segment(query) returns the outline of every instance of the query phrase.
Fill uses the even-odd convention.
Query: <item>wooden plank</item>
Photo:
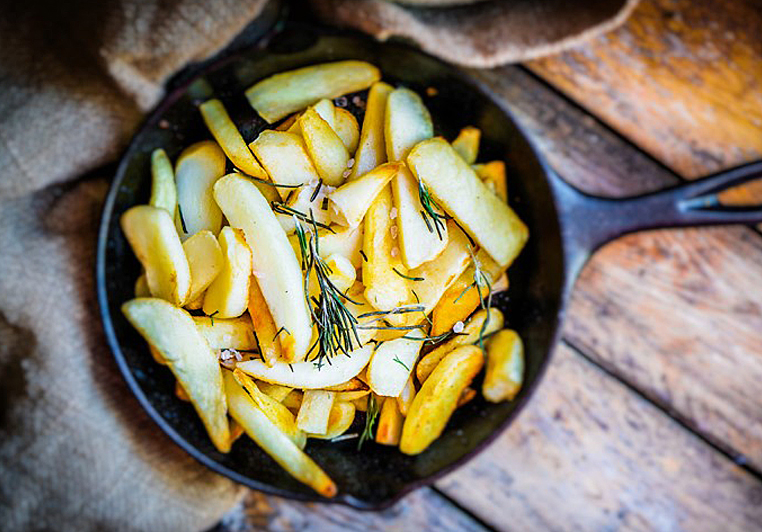
[[[753,466],[762,470],[762,447],[760,441],[762,401],[760,378],[762,324],[758,302],[762,300],[760,236],[753,231],[739,226],[735,228],[658,231],[638,234],[611,244],[594,256],[575,288],[564,331],[566,336],[589,356],[631,383],[710,440],[736,454],[745,455]],[[495,92],[505,98],[518,122],[528,130],[550,162],[566,179],[583,189],[610,195],[629,195],[677,182],[674,175],[629,146],[595,120],[567,104],[530,75],[511,67],[478,74]]]
[[[446,499],[429,488],[425,488],[412,493],[390,509],[379,512],[365,512],[351,509],[344,506],[296,502],[278,497],[267,496],[255,491],[248,492],[243,502],[226,515],[218,526],[212,532],[247,532],[253,530],[284,531],[298,530],[302,532],[334,530],[349,532],[429,530],[446,531],[483,532],[487,530],[463,512],[457,509]]]
[[[598,368],[562,345],[558,348],[545,380],[535,396],[513,425],[487,450],[464,467],[438,482],[438,487],[499,530],[634,530],[754,532],[762,529],[762,486],[757,480]]]
[[[718,4],[710,0],[643,0],[626,23],[617,30],[566,52],[527,63],[530,68],[655,157],[686,177],[696,177],[762,157],[762,42],[759,37],[762,26],[762,9],[758,0],[742,0]]]

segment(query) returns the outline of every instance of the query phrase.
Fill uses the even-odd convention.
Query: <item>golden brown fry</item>
[[[265,362],[269,364],[281,358],[282,354],[282,349],[278,332],[266,301],[261,291],[256,277],[252,275],[249,290],[248,309],[256,336],[260,351]],[[285,335],[285,330],[280,333]]]
[[[277,401],[282,403],[289,395],[293,390],[293,388],[283,386],[275,384],[268,383],[263,381],[257,381],[256,383],[259,389],[264,393],[271,397]]]
[[[335,392],[324,390],[305,390],[303,398],[296,421],[299,428],[304,431],[311,434],[327,434],[329,420],[331,409],[335,399]]]
[[[263,130],[254,141],[250,143],[249,147],[263,165],[274,183],[288,185],[305,185],[312,182],[317,182],[319,176],[315,167],[308,154],[303,138],[293,133],[270,130]],[[288,193],[289,189],[280,189],[284,196]]]
[[[251,320],[249,316],[245,314],[239,317],[227,319],[217,318],[211,318],[208,316],[193,316],[194,323],[201,334],[206,340],[212,349],[231,349],[248,351],[257,349],[257,344]]]
[[[178,234],[183,241],[202,230],[210,230],[216,238],[221,227],[222,221],[222,214],[214,199],[212,189],[214,183],[225,173],[226,158],[223,151],[216,142],[207,140],[195,143],[183,150],[176,162],[175,176],[177,195],[177,209],[172,214]]]
[[[293,113],[274,129],[278,131],[288,131],[294,124],[298,122],[298,119],[301,115],[301,113]]]
[[[397,399],[398,407],[402,415],[406,416],[413,401],[417,392],[415,386],[412,373],[411,374],[401,394]]]
[[[476,390],[470,387],[466,387],[463,391],[460,396],[457,403],[457,408],[460,408],[474,399],[476,395]]]
[[[361,380],[355,377],[346,382],[342,383],[338,385],[324,388],[326,390],[338,392],[342,392],[359,391],[368,390],[368,385]]]
[[[190,402],[190,398],[185,390],[182,386],[179,381],[175,381],[175,394],[177,398],[185,402]]]
[[[349,159],[349,154],[341,139],[330,126],[317,112],[314,108],[310,108],[300,117],[299,121],[305,145],[319,175],[323,182],[331,186],[340,186],[347,177],[343,174],[348,170],[347,163]]]
[[[479,144],[481,136],[481,131],[473,126],[469,126],[462,129],[461,130],[456,138],[452,143],[452,146],[459,155],[469,164],[474,164],[478,156]]]
[[[523,382],[524,366],[524,351],[521,339],[516,331],[508,329],[503,329],[490,338],[487,343],[487,367],[484,382],[482,388],[482,393],[486,400],[494,403],[511,400],[517,395],[521,388]]]
[[[369,394],[362,397],[352,400],[352,402],[355,406],[358,411],[363,412],[367,412],[367,408],[369,396]]]
[[[151,297],[150,290],[149,290],[145,273],[142,273],[138,278],[135,283],[134,292],[136,298],[143,297]]]
[[[149,350],[156,363],[167,366],[167,363],[163,356],[153,345],[149,344]]]
[[[354,420],[356,412],[355,404],[349,402],[345,402],[334,402],[330,410],[327,428],[325,434],[308,434],[308,437],[312,438],[329,440],[337,437],[346,432]]]
[[[404,454],[413,455],[421,453],[441,434],[457,406],[460,396],[483,366],[484,357],[480,348],[473,346],[461,346],[448,354],[441,362],[423,385],[414,399],[404,423],[400,443],[400,449]]]
[[[221,270],[206,290],[204,297],[203,310],[206,315],[222,318],[231,318],[241,316],[247,307],[252,266],[252,255],[242,231],[226,226],[220,231],[219,242],[223,260],[223,265]]]
[[[364,175],[352,181],[346,183],[328,195],[334,221],[342,226],[357,227],[362,221],[370,207],[381,192],[395,175],[401,166],[396,163],[389,163],[381,165]]]
[[[420,142],[433,136],[433,125],[430,114],[418,94],[408,88],[397,88],[389,94],[387,101],[385,112],[384,135],[386,152],[388,161],[403,161],[411,149]]]
[[[472,344],[478,341],[483,324],[489,315],[489,320],[483,334],[486,336],[501,329],[504,324],[504,317],[501,311],[496,308],[488,308],[490,309],[477,311],[465,325],[461,335],[456,335],[427,354],[420,360],[416,368],[416,375],[420,383],[424,382],[444,357],[451,351],[459,346]]]
[[[376,82],[369,90],[365,113],[362,125],[359,143],[355,156],[355,163],[351,170],[348,180],[352,180],[363,175],[387,161],[384,136],[385,113],[388,96],[393,90],[391,86],[383,82]]]
[[[347,391],[336,392],[335,401],[338,402],[340,401],[351,402],[366,396],[371,392],[367,388],[363,390]]]
[[[358,123],[353,114],[345,109],[339,108],[335,108],[335,121],[334,128],[337,134],[342,140],[349,153],[352,154],[356,151],[359,141],[360,132]]]
[[[166,153],[163,149],[157,149],[152,152],[151,161],[152,184],[149,205],[166,210],[171,217],[174,217],[175,212],[177,205],[177,191],[175,183],[175,178],[171,163]]]
[[[303,398],[303,391],[293,389],[281,402],[288,408],[293,412],[298,412],[302,402]]]
[[[375,439],[376,442],[383,445],[395,446],[399,444],[404,418],[400,412],[398,407],[397,400],[387,399],[382,402]]]
[[[182,244],[189,264],[191,279],[191,287],[187,302],[192,302],[200,298],[222,270],[225,262],[223,257],[222,250],[217,239],[210,230],[201,230],[189,238]]]
[[[505,165],[504,161],[493,161],[488,163],[474,165],[473,167],[477,174],[487,186],[491,190],[501,199],[507,203],[507,185]]]

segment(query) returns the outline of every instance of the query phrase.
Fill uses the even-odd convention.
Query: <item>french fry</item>
[[[369,394],[362,397],[352,400],[352,402],[357,410],[361,412],[367,412],[368,400],[370,396]]]
[[[175,381],[175,393],[176,397],[182,401],[186,402],[190,402],[190,398],[187,393],[182,386],[179,381]]]
[[[298,412],[302,402],[303,398],[303,392],[299,390],[292,389],[291,393],[288,394],[281,402],[288,408],[293,412]],[[262,380],[262,384],[265,384]]]
[[[372,85],[368,94],[358,147],[355,156],[355,163],[347,180],[353,180],[369,172],[373,169],[387,161],[384,136],[385,113],[388,96],[393,90],[391,86],[383,82],[377,82]]]
[[[291,413],[289,409],[278,401],[261,391],[254,381],[247,375],[239,370],[234,370],[233,375],[236,381],[240,384],[253,400],[257,406],[268,418],[275,426],[285,434],[302,450],[306,444],[306,434],[297,427],[295,416]]]
[[[282,403],[291,393],[293,390],[293,388],[282,386],[275,384],[268,383],[263,381],[258,381],[256,384],[261,391],[277,401]]]
[[[327,225],[331,222],[332,216],[328,206],[327,195],[336,189],[327,185],[320,185],[316,180],[299,188],[291,193],[286,203],[286,207],[295,211],[300,212],[312,217],[319,224]],[[277,216],[278,221],[287,233],[294,233],[296,224],[293,214],[284,214],[278,213]],[[309,222],[300,222],[304,225],[309,225]]]
[[[238,368],[257,379],[272,383],[295,388],[308,389],[320,389],[341,384],[355,377],[367,364],[372,353],[372,345],[367,345],[351,352],[349,357],[342,355],[333,358],[330,365],[325,364],[319,371],[311,361],[296,362],[291,364],[277,361],[270,366],[257,359],[237,363]]]
[[[280,338],[284,360],[289,362],[303,360],[309,348],[312,335],[311,319],[303,293],[303,276],[300,266],[284,232],[264,197],[250,181],[240,175],[229,175],[222,178],[215,184],[214,191],[215,198],[232,227],[242,229],[252,253],[254,273],[277,328],[285,328],[289,334]]]
[[[233,443],[245,433],[243,427],[234,420],[230,419],[230,442],[231,448]]]
[[[352,391],[340,391],[336,392],[335,399],[336,402],[344,401],[347,402],[352,402],[356,400],[366,396],[371,393],[366,385],[365,389],[361,389]]]
[[[348,93],[366,89],[382,77],[378,68],[366,62],[350,60],[319,64],[274,75],[260,81],[244,92],[251,105],[268,123],[272,123],[296,111],[300,111],[324,98],[332,99]]]
[[[498,332],[487,341],[487,365],[484,382],[482,388],[482,394],[486,400],[494,403],[512,400],[519,392],[523,383],[524,367],[524,349],[521,339],[516,331],[508,329],[503,329]]]
[[[315,434],[311,433],[307,436],[311,438],[330,440],[337,437],[346,432],[353,422],[356,414],[356,408],[354,404],[350,402],[339,401],[335,401],[330,410],[326,432],[323,434]]]
[[[285,434],[277,428],[257,406],[253,400],[236,381],[231,372],[225,371],[225,390],[228,401],[230,413],[234,420],[240,424],[248,435],[269,455],[282,467],[298,480],[311,487],[320,494],[327,497],[333,497],[337,491],[335,484],[317,464],[307,455]]]
[[[158,364],[166,366],[168,364],[167,363],[163,356],[153,345],[149,344],[149,350],[153,358]]]
[[[219,232],[222,220],[221,212],[213,197],[212,188],[217,179],[224,174],[226,161],[224,153],[215,141],[203,141],[194,144],[185,149],[180,155],[177,161],[175,171],[177,201],[178,209],[172,213],[178,233],[183,241],[201,230],[209,230],[216,236]]]
[[[193,321],[187,312],[161,299],[151,298],[140,298],[131,300],[122,305],[122,311],[127,319],[149,343],[158,351],[190,398],[193,405],[203,422],[216,448],[221,452],[229,452],[230,436],[226,412],[226,402],[221,372],[216,355],[198,331]],[[166,211],[159,211],[168,217]]]
[[[463,272],[453,285],[448,288],[432,311],[432,325],[431,336],[437,336],[450,330],[459,321],[465,321],[481,303],[480,292],[482,297],[487,297],[488,287],[483,285],[479,290],[475,284],[475,266],[472,264]],[[475,256],[481,271],[486,277],[492,288],[493,293],[498,291],[495,285],[499,276],[506,270],[492,260],[486,252],[480,250]],[[485,283],[480,277],[479,282]]]
[[[241,231],[227,226],[220,231],[219,241],[223,259],[223,265],[222,269],[207,289],[204,297],[203,310],[206,315],[222,318],[233,318],[241,315],[247,308],[249,293],[250,276],[252,268],[252,254]]]
[[[470,165],[474,164],[478,156],[479,144],[481,136],[481,131],[473,126],[469,126],[462,129],[452,144],[453,149],[461,156],[464,161]]]
[[[399,446],[403,454],[414,455],[421,453],[441,434],[455,409],[463,391],[472,381],[484,364],[484,357],[480,348],[473,346],[462,346],[448,353],[423,385],[414,399],[404,423]]]
[[[198,330],[212,349],[231,349],[249,351],[257,348],[257,344],[251,320],[247,314],[239,317],[229,319],[217,318],[211,318],[208,316],[193,316],[193,320]]]
[[[356,377],[334,386],[329,386],[324,388],[325,390],[339,392],[362,391],[368,390],[368,385]]]
[[[333,254],[326,259],[326,264],[331,270],[328,276],[329,281],[341,292],[344,293],[353,285],[356,279],[356,271],[350,260],[339,254]]]
[[[263,130],[254,141],[250,143],[249,147],[262,164],[274,183],[288,185],[303,185],[318,181],[319,176],[315,167],[307,152],[303,139],[298,135],[288,132],[269,130]],[[281,189],[285,195],[287,189]]]
[[[152,295],[164,299],[177,306],[183,306],[190,292],[191,284],[190,268],[181,243],[171,218],[165,210],[147,205],[131,207],[122,215],[120,221],[122,229],[133,251],[145,270],[147,284]]]
[[[381,165],[364,175],[339,187],[328,195],[333,216],[336,222],[343,226],[356,227],[360,224],[374,200],[400,169],[400,164],[391,163]]]
[[[442,253],[436,259],[407,272],[408,276],[419,280],[410,282],[411,295],[413,293],[414,304],[425,307],[423,312],[391,315],[386,320],[393,326],[413,325],[420,322],[422,316],[431,312],[447,289],[453,284],[467,267],[471,259],[468,239],[463,233],[451,220],[447,224],[449,236],[447,245]]]
[[[234,165],[248,175],[265,180],[270,178],[249,149],[240,133],[228,114],[221,101],[217,99],[211,99],[200,105],[199,109],[207,126],[219,145]]]
[[[375,437],[375,442],[383,445],[394,446],[399,445],[404,418],[400,412],[398,406],[397,401],[389,399],[383,401],[378,420],[378,424]]]
[[[152,152],[151,161],[152,184],[149,205],[166,210],[171,217],[174,217],[177,204],[177,191],[175,183],[175,178],[171,163],[166,153],[163,149],[157,149]]]
[[[339,254],[348,258],[355,268],[360,268],[363,261],[361,254],[364,230],[364,225],[361,224],[356,227],[350,228],[334,225],[331,226],[331,231],[322,228],[318,229],[319,247],[319,255],[325,259],[334,254]],[[296,255],[297,259],[301,260],[301,250],[297,235],[289,235],[289,240]],[[311,234],[307,234],[307,238],[311,239]]]
[[[405,338],[400,338],[385,342],[377,346],[369,364],[367,372],[369,386],[377,395],[396,398],[401,394],[410,376],[423,344],[424,333],[419,329],[409,331]]]
[[[282,357],[282,348],[277,329],[271,313],[257,281],[256,277],[252,275],[249,290],[248,308],[259,348],[263,358],[266,364],[270,364]],[[280,334],[287,334],[284,329]]]
[[[414,147],[407,158],[408,165],[416,177],[425,184],[432,196],[443,209],[457,220],[460,224],[489,255],[501,266],[509,266],[523,247],[528,237],[528,229],[509,206],[489,190],[472,169],[444,139],[434,138],[422,142]]]
[[[403,390],[397,399],[398,406],[400,413],[404,416],[406,416],[409,410],[409,408],[416,394],[416,390],[412,375],[411,373]]]
[[[400,250],[403,262],[407,268],[411,269],[419,267],[424,263],[435,259],[446,247],[448,240],[448,233],[446,224],[438,233],[430,229],[422,215],[423,209],[419,196],[418,183],[406,166],[401,166],[392,180],[392,188],[394,203],[397,212],[396,221],[399,234],[398,238]]]
[[[299,120],[300,127],[307,151],[315,166],[319,175],[326,184],[333,186],[340,186],[345,179],[344,173],[348,169],[347,165],[349,154],[341,139],[330,126],[317,112],[314,107],[306,110]]]
[[[335,397],[335,393],[330,391],[322,390],[305,390],[303,398],[296,421],[298,427],[305,432],[312,434],[326,434],[331,410]]]
[[[493,161],[488,163],[472,165],[479,178],[484,182],[488,189],[495,193],[502,201],[507,202],[507,185],[505,165],[504,161]]]
[[[477,393],[476,390],[470,387],[466,387],[462,392],[458,400],[456,408],[463,406],[471,401],[475,398]]]
[[[358,122],[352,113],[345,109],[339,108],[335,108],[335,121],[333,128],[344,144],[348,152],[352,155],[357,150],[360,134]]]
[[[221,248],[217,239],[210,230],[201,230],[186,240],[182,245],[189,265],[191,277],[191,287],[187,301],[191,302],[202,296],[224,267],[224,260]]]
[[[367,261],[362,262],[362,270],[363,282],[366,288],[364,294],[368,302],[377,310],[390,310],[402,304],[407,303],[410,297],[409,280],[402,276],[407,275],[407,268],[403,265],[397,243],[391,236],[391,228],[395,223],[390,217],[390,212],[392,208],[392,199],[391,190],[387,186],[376,198],[366,213],[363,248]]]
[[[474,314],[470,320],[464,326],[462,333],[453,337],[425,355],[416,366],[416,375],[420,383],[424,383],[447,354],[460,346],[472,344],[478,341],[485,320],[489,319],[483,333],[485,336],[501,329],[504,324],[504,316],[498,308],[481,309]]]
[[[136,298],[141,297],[151,297],[150,290],[147,283],[147,279],[145,273],[142,273],[138,278],[135,283],[134,289],[134,293]]]
[[[294,124],[298,122],[298,118],[300,117],[301,113],[293,113],[286,119],[280,124],[274,128],[277,131],[288,131]]]
[[[409,152],[416,144],[433,136],[433,124],[429,113],[419,96],[412,90],[405,88],[397,88],[390,93],[388,97],[385,112],[384,132],[387,161],[403,161]]]

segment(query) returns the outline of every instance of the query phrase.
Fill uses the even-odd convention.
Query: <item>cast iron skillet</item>
[[[581,266],[599,245],[624,233],[647,228],[713,224],[762,222],[762,208],[720,208],[713,192],[762,174],[762,164],[752,165],[660,192],[626,200],[609,200],[584,195],[561,180],[539,157],[527,138],[494,96],[459,70],[403,45],[379,43],[365,37],[305,26],[289,25],[264,45],[208,66],[165,99],[134,138],[119,167],[104,208],[97,253],[97,291],[107,339],[127,382],[147,412],[176,443],[206,466],[238,482],[267,493],[305,500],[321,500],[314,492],[294,480],[248,438],[240,439],[228,455],[216,452],[192,406],[175,398],[171,371],[154,363],[143,341],[120,313],[120,305],[133,297],[133,286],[140,268],[118,226],[119,216],[130,206],[147,202],[150,188],[150,152],[162,146],[173,159],[190,143],[210,137],[196,108],[198,101],[213,95],[222,99],[248,142],[266,125],[246,103],[242,92],[255,81],[278,72],[315,63],[351,58],[366,60],[379,66],[386,80],[410,87],[422,95],[434,118],[438,134],[452,140],[461,126],[474,124],[484,132],[480,160],[504,159],[508,167],[510,203],[530,228],[529,243],[510,271],[511,286],[506,296],[496,298],[496,305],[505,313],[508,326],[518,330],[526,345],[526,382],[516,401],[493,406],[478,398],[456,412],[442,437],[420,456],[407,457],[395,449],[369,443],[358,453],[356,440],[334,443],[311,441],[306,451],[335,479],[340,491],[335,501],[366,510],[386,507],[411,490],[430,482],[466,461],[505,429],[534,391],[549,359],[567,296]],[[436,95],[426,95],[428,87],[436,88]]]

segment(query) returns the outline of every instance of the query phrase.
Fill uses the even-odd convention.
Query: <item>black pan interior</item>
[[[98,288],[107,335],[119,363],[135,393],[152,416],[176,442],[209,467],[261,491],[303,499],[317,499],[313,492],[290,477],[248,438],[241,438],[227,455],[216,452],[191,406],[174,397],[174,379],[168,369],[154,363],[144,342],[123,317],[118,307],[133,296],[133,285],[140,268],[118,226],[119,217],[128,207],[148,201],[150,186],[150,153],[161,146],[173,160],[186,145],[210,137],[196,108],[198,101],[212,94],[223,101],[248,142],[266,125],[247,104],[242,92],[256,80],[281,71],[320,62],[352,58],[366,60],[380,66],[387,81],[413,88],[423,97],[432,114],[438,133],[451,141],[461,127],[474,124],[484,132],[478,161],[500,159],[507,162],[510,203],[530,228],[530,243],[510,270],[510,291],[495,299],[511,327],[519,331],[527,347],[526,383],[517,401],[494,406],[479,397],[456,412],[442,437],[420,456],[408,457],[393,449],[369,442],[358,453],[356,440],[330,444],[312,439],[306,450],[340,486],[340,501],[365,509],[387,505],[402,494],[452,468],[490,439],[515,413],[537,381],[553,343],[562,302],[563,262],[558,222],[543,166],[525,137],[510,118],[486,93],[456,69],[400,44],[381,44],[363,37],[292,25],[275,37],[266,49],[253,50],[209,67],[195,82],[172,93],[149,119],[134,140],[119,167],[104,213],[98,261]]]

